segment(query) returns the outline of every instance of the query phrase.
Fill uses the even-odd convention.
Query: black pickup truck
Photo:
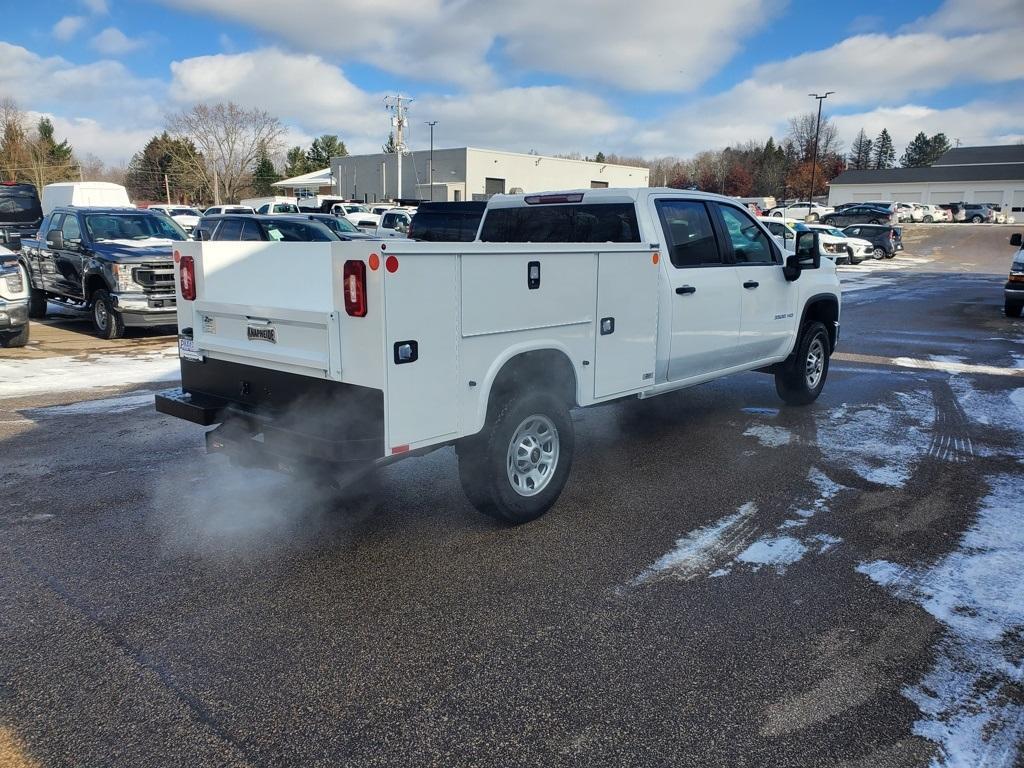
[[[34,236],[38,230],[43,217],[37,190],[32,184],[11,182],[0,182],[0,245],[14,251],[20,250],[22,240]]]
[[[30,275],[29,317],[45,317],[48,298],[90,309],[94,330],[101,338],[114,339],[122,335],[126,326],[149,326],[172,325],[176,324],[176,304],[172,253],[174,241],[187,241],[187,234],[170,217],[158,212],[132,208],[82,208],[69,206],[57,208],[44,218],[37,238],[22,240],[21,260]]]

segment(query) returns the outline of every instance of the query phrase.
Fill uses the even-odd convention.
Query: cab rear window
[[[487,242],[589,243],[606,242],[639,242],[640,238],[634,205],[624,204],[547,205],[494,209],[486,213],[481,231],[480,240]]]

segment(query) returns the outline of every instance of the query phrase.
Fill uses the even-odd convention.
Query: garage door
[[[931,195],[931,203],[938,204],[963,201],[966,193],[961,189],[960,191],[951,191],[933,192]]]
[[[920,203],[922,198],[922,192],[898,192],[894,194],[893,199],[898,202]]]
[[[1015,213],[1020,213],[1024,212],[1024,190],[1013,190],[1012,196],[1011,211]]]

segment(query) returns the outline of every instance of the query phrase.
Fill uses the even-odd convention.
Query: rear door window
[[[216,230],[215,240],[235,241],[239,240],[241,236],[242,221],[235,219],[227,219],[222,221],[220,227]]]
[[[722,265],[721,250],[717,241],[709,212],[705,204],[699,201],[665,200],[657,202],[657,207],[669,248],[669,259],[676,268]]]
[[[242,222],[241,230],[239,239],[243,241],[259,241],[263,240],[262,232],[258,223],[252,220],[247,220]]]
[[[612,242],[639,242],[639,231],[634,206],[630,203],[616,204],[544,205],[494,209],[486,213],[480,239],[487,242],[587,243]]]

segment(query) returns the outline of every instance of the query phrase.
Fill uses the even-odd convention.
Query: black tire
[[[46,317],[47,311],[47,298],[45,292],[39,289],[34,288],[30,288],[28,313],[30,318],[35,319],[42,319]]]
[[[460,479],[468,500],[482,513],[504,522],[519,524],[531,521],[543,515],[558,499],[568,478],[574,454],[574,430],[566,402],[552,393],[540,390],[518,394],[498,406],[497,411],[479,433],[457,444]],[[541,448],[545,445],[556,450],[553,468],[549,467],[540,489],[527,496],[517,490],[508,470],[509,458],[514,439],[522,428],[527,427],[531,419],[544,419],[547,423],[536,422],[542,427],[554,426],[554,442],[544,442],[544,435],[551,435],[551,429],[539,432],[541,439],[530,452],[524,455],[524,461],[529,464],[543,459]],[[521,487],[526,492],[530,492],[528,479]]]
[[[852,255],[849,255],[849,264],[854,265],[858,265],[863,262],[863,259],[856,257]]]
[[[104,288],[93,292],[91,307],[91,316],[95,334],[101,338],[109,340],[119,339],[124,335],[125,326],[121,313],[114,309],[108,293]]]
[[[881,220],[877,219],[872,219],[868,222],[873,225],[879,225],[882,223]]]
[[[816,400],[823,388],[827,376],[831,351],[829,337],[825,326],[820,322],[815,321],[805,325],[793,354],[776,370],[775,379],[777,393],[787,405],[796,406],[808,405]],[[812,362],[812,353],[816,356]]]
[[[886,257],[886,253],[884,249],[880,247],[875,247],[872,252],[872,255],[875,260],[881,260]]]
[[[923,220],[924,223],[932,223],[934,222],[934,218],[930,215],[926,215]]]
[[[29,340],[29,325],[26,324],[17,331],[9,331],[0,333],[0,346],[7,348],[25,347]]]
[[[886,259],[890,259],[894,258],[896,254],[895,250],[884,253]]]
[[[983,218],[979,215],[975,215],[970,219],[971,223],[975,223],[976,224],[981,223],[983,222]]]
[[[771,213],[771,216],[779,218],[783,218],[783,213],[780,211],[775,211]]]
[[[1006,301],[1004,304],[1004,314],[1008,317],[1021,317],[1022,313],[1024,310],[1024,303]]]
[[[835,220],[831,218],[827,217],[825,217],[822,221],[821,223],[828,226],[835,226]]]

